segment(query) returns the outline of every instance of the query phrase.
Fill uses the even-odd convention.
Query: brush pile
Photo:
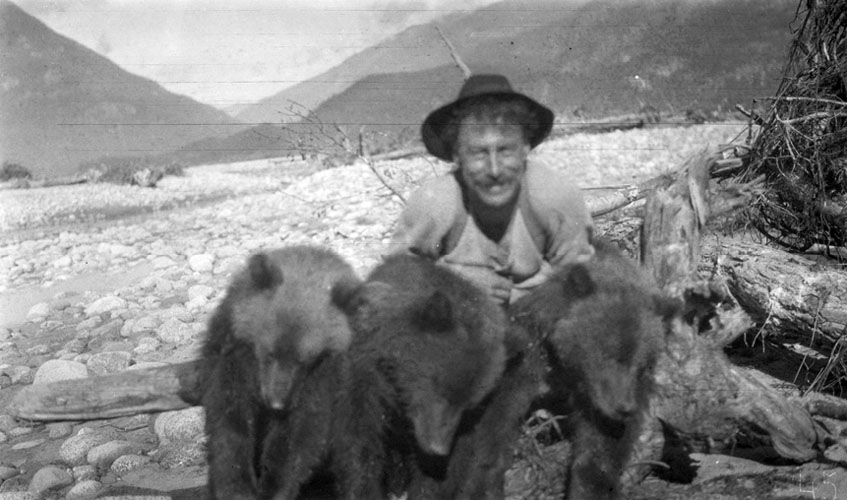
[[[816,244],[832,247],[841,247],[847,245],[847,3],[842,0],[805,0],[799,5],[795,21],[795,37],[790,49],[783,79],[775,96],[763,100],[766,105],[763,114],[750,114],[752,122],[759,126],[757,135],[752,143],[751,160],[742,175],[745,181],[764,176],[768,188],[751,207],[748,214],[753,226],[775,242],[796,251],[803,251]]]

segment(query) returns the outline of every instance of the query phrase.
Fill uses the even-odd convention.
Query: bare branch
[[[453,45],[447,38],[439,26],[436,26],[436,29],[450,51],[452,57],[458,66],[462,71],[466,80],[473,74],[470,69],[463,61]]]

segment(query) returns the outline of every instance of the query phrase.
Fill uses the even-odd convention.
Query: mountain
[[[463,78],[435,26],[440,28],[474,72],[495,71],[507,75],[515,87],[555,109],[560,122],[587,117],[598,117],[637,111],[648,106],[664,112],[701,108],[731,110],[736,103],[749,104],[753,98],[772,94],[777,87],[792,34],[789,27],[797,7],[797,0],[594,0],[578,2],[507,0],[476,11],[453,14],[431,23],[411,28],[352,57],[327,72],[249,107],[236,116],[247,122],[285,123],[297,118],[288,111],[292,100],[315,112],[323,121],[386,128],[385,123],[418,125],[429,110],[455,96]]]
[[[442,65],[451,60],[449,52],[441,41],[433,23],[408,28],[399,34],[389,38],[348,58],[341,64],[317,76],[250,105],[234,116],[247,123],[281,123],[297,121],[298,117],[291,112],[292,102],[296,103],[295,111],[303,108],[313,109],[329,97],[343,91],[362,79],[372,74],[414,72]]]
[[[0,0],[0,156],[5,160],[20,164],[37,175],[50,177],[75,172],[80,162],[106,156],[141,156],[175,150],[188,143],[207,137],[224,137],[242,129],[244,125],[220,111],[186,97],[170,93],[153,81],[128,73],[112,62],[72,40],[58,34],[8,0]]]

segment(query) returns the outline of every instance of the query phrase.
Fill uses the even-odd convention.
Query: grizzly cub
[[[294,246],[252,255],[244,268],[234,276],[223,299],[210,320],[204,345],[201,368],[206,388],[203,397],[208,438],[209,485],[210,497],[214,499],[256,498],[258,482],[258,454],[269,426],[286,407],[292,390],[317,361],[324,356],[344,351],[353,338],[345,314],[331,302],[331,289],[338,285],[349,287],[360,283],[353,270],[342,258],[329,250],[305,246]]]
[[[508,322],[503,311],[488,298],[486,294],[453,273],[421,258],[392,256],[374,270],[364,285],[336,288],[335,301],[348,312],[355,337],[347,352],[327,356],[293,391],[291,409],[267,440],[263,457],[262,497],[295,499],[303,486],[317,478],[329,478],[335,497],[346,499],[385,499],[389,493],[400,494],[424,463],[450,453],[455,432],[464,413],[478,405],[495,386],[505,366],[504,337]]]
[[[679,305],[665,298],[649,277],[610,243],[595,242],[597,253],[592,261],[565,267],[513,309],[514,316],[542,336],[551,371],[547,378],[553,396],[565,401],[572,412],[573,459],[567,474],[567,498],[615,499],[619,497],[619,480],[640,431],[652,389],[652,375],[656,360],[663,347],[668,319],[680,313]]]
[[[662,348],[667,319],[677,313],[676,305],[663,298],[648,276],[610,244],[596,241],[596,257],[587,263],[568,265],[559,270],[545,283],[510,307],[510,314],[517,327],[513,332],[524,332],[525,339],[515,334],[509,363],[501,381],[480,412],[456,441],[447,474],[439,480],[416,481],[408,498],[499,500],[504,498],[504,474],[511,465],[516,441],[521,436],[521,426],[531,409],[540,407],[570,416],[565,427],[572,441],[573,459],[566,471],[567,499],[615,499],[619,494],[619,479],[638,436],[652,386],[652,369]]]

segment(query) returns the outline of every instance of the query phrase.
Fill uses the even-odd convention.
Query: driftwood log
[[[769,329],[769,338],[784,343],[797,342],[807,347],[829,353],[837,342],[846,336],[847,328],[847,274],[838,268],[819,264],[809,256],[792,253],[776,248],[737,238],[709,238],[704,241],[703,249],[708,265],[707,271],[725,276],[731,293],[746,311],[760,324],[770,324],[776,328]]]
[[[701,235],[705,222],[718,206],[727,206],[726,200],[710,196],[707,186],[716,159],[704,153],[683,165],[678,175],[657,182],[646,203],[642,242],[642,259],[667,292],[684,300],[688,309],[685,319],[676,321],[670,331],[666,348],[660,360],[657,376],[658,391],[651,404],[652,424],[642,438],[643,448],[636,458],[645,462],[658,459],[654,450],[662,444],[663,434],[655,429],[669,429],[689,442],[728,443],[746,429],[762,433],[779,455],[798,461],[807,461],[815,457],[817,440],[814,424],[807,409],[796,401],[789,401],[728,361],[721,348],[745,331],[752,323],[743,310],[725,299],[739,292],[723,293],[722,283],[698,279],[696,272],[699,262]],[[21,418],[37,420],[72,420],[101,418],[177,409],[199,404],[201,385],[196,374],[196,361],[150,370],[130,371],[116,375],[25,387],[11,401],[9,412]]]
[[[9,413],[23,419],[44,421],[63,420],[87,420],[118,417],[138,414],[181,409],[200,404],[202,392],[198,361],[190,361],[160,367],[125,371],[117,374],[31,385],[23,388],[13,397],[8,407]]]
[[[808,461],[816,456],[817,435],[811,415],[803,406],[787,400],[773,389],[759,382],[747,372],[732,365],[723,352],[723,346],[753,325],[743,309],[727,305],[722,283],[699,279],[697,272],[700,261],[702,231],[716,207],[730,207],[734,203],[710,195],[709,182],[714,161],[705,151],[684,164],[676,177],[650,194],[646,203],[641,245],[642,264],[649,269],[666,293],[684,300],[687,310],[686,321],[677,321],[672,325],[665,351],[660,358],[656,376],[657,392],[651,405],[651,413],[675,434],[687,436],[687,441],[732,442],[741,430],[763,430],[779,456],[799,461]]]

